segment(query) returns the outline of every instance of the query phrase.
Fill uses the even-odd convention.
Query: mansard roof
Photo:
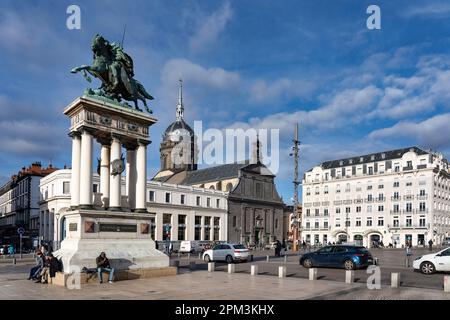
[[[375,153],[357,156],[341,159],[326,161],[319,165],[324,169],[329,169],[342,167],[356,165],[365,164],[373,162],[390,160],[397,159],[401,158],[405,153],[412,151],[419,155],[429,154],[430,152],[425,151],[417,147],[413,146],[413,147],[404,148],[386,151]]]

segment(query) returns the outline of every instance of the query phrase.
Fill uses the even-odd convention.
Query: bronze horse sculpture
[[[89,89],[88,93],[119,102],[123,99],[129,101],[133,101],[137,111],[142,111],[138,106],[138,100],[142,101],[148,113],[153,113],[147,106],[146,100],[153,100],[154,98],[147,92],[142,84],[138,80],[134,79],[133,61],[131,57],[124,52],[121,45],[114,43],[110,43],[101,36],[96,34],[92,42],[92,49],[94,57],[92,66],[84,65],[75,68],[71,70],[72,74],[82,71],[84,76],[89,83],[92,79],[86,74],[88,73],[102,81],[101,87],[95,90]]]

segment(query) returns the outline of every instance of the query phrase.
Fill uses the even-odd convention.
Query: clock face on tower
[[[111,173],[112,175],[116,175],[120,174],[124,171],[125,167],[124,160],[122,159],[117,159],[111,162]]]

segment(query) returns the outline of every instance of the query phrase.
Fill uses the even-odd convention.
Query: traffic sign
[[[23,227],[19,227],[17,230],[17,231],[19,235],[23,235],[25,233],[25,229]]]

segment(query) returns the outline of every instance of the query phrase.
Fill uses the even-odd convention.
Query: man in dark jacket
[[[96,258],[96,262],[98,271],[98,277],[101,284],[103,281],[103,277],[102,279],[103,273],[105,271],[109,273],[109,283],[113,283],[114,268],[111,268],[110,263],[107,257],[106,256],[105,252],[101,252],[100,256]]]

